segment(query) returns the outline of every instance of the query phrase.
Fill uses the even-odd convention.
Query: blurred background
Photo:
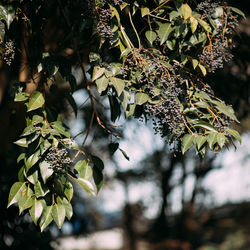
[[[105,161],[105,179],[103,187],[98,196],[93,198],[77,190],[73,200],[74,214],[71,220],[64,223],[62,230],[58,230],[56,226],[52,224],[44,233],[40,233],[27,214],[19,216],[17,207],[11,206],[7,211],[6,207],[9,189],[17,177],[16,160],[20,149],[12,144],[5,144],[1,141],[0,156],[1,173],[0,178],[0,249],[46,249],[113,250],[162,250],[166,249],[175,250],[245,250],[250,249],[250,70],[250,8],[249,1],[229,1],[230,5],[235,6],[245,12],[247,18],[242,21],[235,37],[236,45],[233,50],[234,58],[224,69],[208,77],[214,91],[227,103],[232,104],[242,124],[235,128],[242,133],[242,145],[237,145],[237,151],[232,147],[218,154],[210,153],[201,161],[192,150],[184,156],[174,151],[158,135],[154,135],[150,122],[146,125],[135,120],[125,121],[121,118],[116,128],[117,134],[120,138],[120,148],[127,153],[129,160],[124,157],[121,151],[117,151],[113,156],[109,145],[117,141],[95,123],[93,132],[88,139],[85,150],[89,152],[99,152],[98,156]],[[82,143],[84,135],[78,131],[83,131],[91,118],[90,106],[84,89],[74,93],[79,111],[77,120],[70,107],[63,103],[57,102],[64,108],[64,120],[77,142]],[[76,78],[81,79],[76,68],[75,72]],[[110,116],[108,109],[102,116]],[[0,126],[4,126],[4,121],[1,121]],[[10,130],[9,137],[13,137]],[[1,113],[6,112],[2,108]]]

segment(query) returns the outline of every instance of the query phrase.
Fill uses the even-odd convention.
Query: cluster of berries
[[[202,14],[203,17],[210,19],[212,14],[213,14],[216,8],[222,4],[223,4],[222,1],[218,0],[206,0],[204,1],[200,1],[202,2],[198,4],[196,8],[196,11],[201,14]]]
[[[0,41],[0,47],[2,48],[3,52],[1,54],[1,59],[9,66],[10,66],[14,59],[15,55],[15,47],[13,41],[10,40],[6,42]]]
[[[62,170],[63,170],[72,163],[72,162],[69,156],[68,151],[64,148],[59,148],[55,146],[52,146],[48,151],[48,152],[45,157],[45,161],[49,163],[55,172],[59,172]]]
[[[97,13],[98,17],[97,31],[101,38],[105,40],[111,41],[114,35],[114,33],[110,24],[111,22],[112,12],[110,9],[98,8],[98,9]]]
[[[151,98],[160,100],[160,102],[154,103],[147,103],[145,106],[145,114],[152,118],[154,127],[156,133],[160,133],[163,137],[167,134],[173,134],[177,136],[183,133],[185,128],[184,123],[184,118],[177,100],[186,95],[183,86],[181,86],[184,80],[178,75],[181,67],[179,64],[174,63],[171,68],[164,63],[170,60],[165,56],[160,57],[156,55],[151,51],[141,49],[140,51],[136,50],[126,58],[123,65],[122,74],[124,79],[133,78],[138,88],[142,89],[149,94]]]
[[[180,107],[178,103],[176,98],[172,97],[170,97],[158,104],[152,104],[148,103],[145,107],[145,111],[149,116],[153,117],[153,124],[155,132],[160,134],[163,137],[167,135],[173,135],[177,136],[183,134],[185,129],[184,117],[182,113],[181,112]]]

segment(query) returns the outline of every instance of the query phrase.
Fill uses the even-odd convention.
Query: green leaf
[[[98,67],[100,66],[95,66],[93,70],[92,79],[93,82],[97,79],[103,75],[106,69],[104,68]]]
[[[115,16],[117,20],[118,24],[120,24],[120,17],[119,13],[115,7],[114,7],[110,4],[109,3],[110,8],[112,11],[112,17],[114,17]]]
[[[144,16],[149,14],[150,12],[149,8],[145,7],[142,7],[141,10],[141,16],[144,17]]]
[[[26,101],[29,97],[29,94],[24,92],[19,92],[21,93],[17,93],[14,100],[16,102]]]
[[[144,93],[138,92],[140,93],[136,93],[136,103],[139,105],[141,105],[145,103],[149,100],[149,96],[145,93]]]
[[[232,107],[228,106],[223,103],[217,101],[213,101],[211,102],[217,105],[215,106],[218,111],[224,114],[232,119],[237,122],[240,123],[236,116],[235,117],[234,110],[233,111]]]
[[[217,137],[218,133],[214,132],[210,133],[207,137],[207,141],[209,146],[212,151],[214,146],[214,145],[217,141]]]
[[[153,31],[147,31],[145,34],[146,37],[150,44],[152,45],[154,41],[157,37],[157,34]]]
[[[205,67],[203,65],[199,64],[198,65],[203,75],[206,76],[207,72]]]
[[[75,169],[78,171],[79,175],[80,178],[84,178],[85,179],[90,180],[93,174],[93,173],[92,169],[85,160],[81,160],[83,161],[78,161],[75,165]]]
[[[29,112],[33,110],[35,110],[42,107],[44,105],[45,101],[45,100],[41,92],[37,91],[35,91],[31,96],[29,102],[27,104],[27,112]]]
[[[7,9],[4,7],[0,5],[0,19],[2,19],[6,22],[8,30],[10,26],[10,25],[14,19],[15,17],[15,9],[12,7],[14,6],[8,5]]]
[[[22,195],[22,194],[26,189],[26,187],[25,182],[17,182],[13,184],[10,190],[10,191],[8,199],[8,203],[7,208],[13,204],[17,202],[18,202]]]
[[[22,192],[22,194],[18,202],[19,210],[19,215],[25,210],[29,208],[33,205],[33,198],[34,200],[33,191],[30,189],[32,188],[26,187],[26,190]]]
[[[65,219],[66,213],[65,208],[63,204],[56,204],[56,202],[53,206],[52,211],[52,215],[59,229],[61,229],[62,226]]]
[[[126,111],[128,104],[128,103],[131,98],[131,96],[129,92],[125,90],[124,90],[121,95],[120,98],[119,98],[123,107],[124,111]]]
[[[122,153],[126,160],[127,158],[128,162],[130,159],[126,152],[122,149],[119,148],[120,152]]]
[[[26,127],[23,132],[20,136],[23,137],[31,134],[37,131],[38,131],[38,129],[32,125],[31,125],[27,127]]]
[[[63,145],[64,143],[64,146],[70,149],[80,150],[79,149],[79,147],[76,141],[72,139],[68,138],[64,139],[60,139],[60,141]]]
[[[164,42],[166,42],[169,36],[173,29],[171,26],[171,23],[165,23],[163,24],[159,24],[159,30],[157,32],[160,38],[160,42],[161,46]]]
[[[233,7],[231,7],[232,11],[240,15],[245,18],[246,18],[245,14],[243,12],[237,8]]]
[[[26,138],[22,138],[18,140],[13,143],[21,147],[28,147],[27,139]]]
[[[206,136],[199,135],[195,137],[195,142],[198,150],[200,150],[200,148],[204,145],[207,140]]]
[[[44,184],[39,181],[37,181],[34,186],[34,188],[35,194],[37,198],[42,197],[44,197],[48,192],[49,194],[49,189]]]
[[[79,178],[75,180],[77,181],[77,183],[88,193],[94,196],[96,195],[94,187],[90,181],[80,178]]]
[[[108,78],[104,75],[102,77],[97,79],[96,82],[98,92],[101,93],[107,89],[109,82]]]
[[[167,46],[170,50],[174,50],[176,44],[176,40],[168,40],[167,42]]]
[[[183,138],[181,148],[183,154],[192,146],[195,136],[191,134],[186,134]]]
[[[125,87],[125,81],[119,78],[113,77],[112,77],[108,80],[110,80],[109,83],[110,85],[114,86],[115,90],[116,90],[118,98],[120,96]]]
[[[217,135],[217,142],[221,149],[223,147],[226,141],[226,138],[224,134],[220,133]]]
[[[233,129],[226,129],[226,131],[241,143],[242,142],[240,134],[238,133],[239,132]]]
[[[44,183],[46,183],[47,179],[52,176],[54,172],[51,165],[48,162],[44,161],[43,161],[39,164],[40,168],[40,172]]]
[[[40,221],[39,225],[40,225],[41,232],[51,223],[53,219],[52,214],[52,212],[53,206],[49,206],[45,205],[44,204],[43,211]]]
[[[190,17],[190,25],[192,33],[196,33],[195,32],[197,29],[198,24],[198,20],[196,18],[192,17]]]
[[[216,19],[219,17],[223,16],[223,14],[224,12],[222,7],[217,7],[214,11],[212,15],[211,16]]]
[[[19,169],[18,174],[18,178],[19,182],[25,182],[26,180],[25,173],[24,175],[25,167],[26,166],[23,166]]]
[[[65,128],[60,121],[56,121],[52,123],[51,122],[51,126],[62,135],[67,136],[65,137],[70,137],[70,133],[68,131],[67,132]]]
[[[35,168],[33,168],[28,172],[27,177],[28,181],[33,184],[35,184],[38,180],[38,170]]]
[[[33,204],[30,210],[29,211],[31,217],[35,224],[37,224],[38,219],[39,219],[42,214],[43,210],[43,204],[42,200],[37,200],[35,197],[33,200]]]
[[[197,92],[193,95],[197,98],[206,99],[206,100],[211,101],[212,100],[209,95],[204,92]]]
[[[17,163],[18,163],[25,158],[25,153],[21,153],[17,159]]]
[[[205,109],[210,107],[210,105],[206,102],[201,101],[194,103],[194,105],[200,107],[200,108],[204,108]]]
[[[212,29],[208,23],[201,19],[198,19],[199,24],[208,32],[211,33],[212,31]]]
[[[172,11],[171,13],[170,11],[169,17],[170,21],[171,21],[177,17],[181,16],[180,15],[180,13],[176,11]]]
[[[200,121],[196,123],[192,126],[195,127],[199,127],[204,129],[207,130],[214,132],[218,132],[217,129],[208,123],[204,121]]]
[[[57,202],[58,204],[62,204],[64,206],[66,214],[66,216],[68,219],[69,220],[70,220],[73,214],[73,209],[69,201],[64,197],[63,198],[57,197]]]
[[[192,10],[188,4],[182,4],[181,8],[181,12],[184,18],[184,20],[185,20],[192,16]]]
[[[40,145],[40,154],[42,155],[51,147],[51,143],[47,140],[44,140]]]
[[[38,150],[33,154],[25,161],[26,171],[27,171],[32,167],[39,161],[40,157],[40,150]]]
[[[65,184],[65,186],[64,193],[68,200],[69,201],[72,199],[74,190],[73,189],[73,184],[72,186],[71,182],[67,181]]]

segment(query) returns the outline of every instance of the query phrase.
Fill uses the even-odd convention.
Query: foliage
[[[193,146],[197,153],[203,157],[208,148],[217,151],[236,139],[241,140],[238,132],[231,128],[231,124],[238,121],[231,106],[227,105],[215,95],[206,82],[206,75],[223,66],[223,62],[231,59],[230,49],[233,45],[232,38],[234,29],[237,25],[239,17],[244,15],[241,11],[222,2],[206,0],[198,4],[194,1],[173,0],[135,1],[112,0],[108,1],[83,1],[79,0],[72,2],[64,0],[44,1],[18,0],[20,1],[7,1],[0,6],[1,30],[1,67],[8,67],[19,82],[13,85],[15,92],[14,101],[26,106],[26,128],[15,143],[24,149],[17,160],[19,167],[18,180],[11,188],[9,196],[8,206],[18,203],[20,213],[28,209],[33,221],[40,224],[41,232],[54,220],[60,229],[65,218],[70,219],[73,213],[70,202],[73,195],[73,187],[71,182],[77,182],[88,194],[95,195],[102,186],[104,166],[102,160],[95,156],[86,154],[83,146],[95,120],[107,133],[112,134],[112,129],[101,119],[96,107],[98,101],[95,97],[94,86],[98,92],[109,100],[110,118],[113,123],[124,113],[126,118],[133,116],[140,119],[153,119],[155,131],[170,142],[177,142],[183,154]],[[79,86],[72,71],[75,67],[82,75],[82,88],[86,89],[91,103],[92,111],[90,122],[83,144],[79,147],[71,137],[60,117],[60,107],[49,103],[49,97],[58,91],[58,78],[68,86],[65,96],[77,115],[77,106],[72,95]],[[90,68],[87,73],[91,74],[91,80],[86,76],[86,60]],[[120,146],[114,142],[112,149],[113,154]],[[27,86],[32,83],[35,91],[29,91]],[[69,150],[75,152],[74,158],[70,158]],[[77,160],[80,153],[85,160]],[[25,71],[27,77],[23,80],[22,75]],[[129,159],[125,152],[120,149],[124,156]]]

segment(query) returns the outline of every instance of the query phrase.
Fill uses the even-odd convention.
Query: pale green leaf
[[[238,131],[237,131],[233,129],[226,129],[226,131],[241,143],[242,142],[241,137]]]
[[[240,10],[238,9],[239,8],[231,7],[232,11],[240,15],[245,18],[246,18],[244,13]]]
[[[139,92],[140,93],[136,93],[136,104],[141,105],[145,103],[149,100],[149,98],[148,94]]]
[[[220,6],[216,8],[215,9],[212,15],[211,16],[216,19],[217,18],[223,16],[224,10],[223,12],[223,7]]]
[[[195,142],[198,150],[200,150],[200,148],[204,145],[207,140],[206,136],[199,135],[195,137]]]
[[[44,197],[48,192],[49,194],[49,190],[46,185],[45,185],[39,181],[37,181],[34,186],[34,188],[35,194],[37,198],[42,197]]]
[[[33,154],[25,161],[26,171],[27,171],[32,167],[39,161],[40,157],[40,150],[38,150]]]
[[[166,42],[169,36],[173,29],[171,26],[171,23],[163,23],[165,24],[160,24],[159,26],[159,30],[157,30],[157,32],[159,36],[160,40],[160,42],[161,46],[164,42]]]
[[[22,195],[22,194],[26,189],[26,187],[25,182],[17,182],[13,184],[10,190],[9,196],[8,199],[8,203],[7,207],[8,207],[17,202],[18,202]]]
[[[90,180],[93,174],[92,168],[91,168],[85,160],[81,160],[83,161],[79,161],[75,164],[75,168],[79,174],[79,177],[85,179]]]
[[[34,200],[33,191],[30,189],[32,188],[26,187],[25,191],[23,191],[21,196],[18,202],[19,210],[19,214],[20,214],[26,209],[30,208],[33,204],[33,198]]]
[[[170,21],[171,21],[177,17],[181,16],[180,15],[180,13],[176,11],[172,11],[171,13],[170,11],[169,17]]]
[[[60,121],[56,121],[52,123],[51,122],[51,126],[58,132],[62,135],[67,136],[65,137],[70,137],[70,133],[68,131],[67,132],[65,128]]]
[[[151,31],[146,31],[145,35],[150,44],[152,45],[156,38],[157,38],[157,34],[153,31],[149,30]]]
[[[183,154],[189,149],[191,149],[189,148],[193,145],[193,141],[195,137],[195,136],[191,134],[186,134],[183,138],[181,148]]]
[[[33,204],[30,210],[29,211],[31,217],[35,224],[37,224],[37,222],[41,215],[43,211],[43,204],[42,200],[37,200],[35,197],[33,200]]]
[[[29,98],[29,94],[24,92],[19,92],[21,93],[17,93],[14,100],[16,102],[25,101]]]
[[[101,66],[95,66],[93,70],[92,79],[92,81],[94,81],[103,75],[106,69],[104,68],[99,67]]]
[[[208,123],[204,121],[200,121],[196,123],[192,126],[195,127],[199,127],[204,129],[207,130],[214,132],[218,132],[217,129]]]
[[[217,141],[217,137],[218,133],[214,132],[210,133],[207,137],[207,141],[209,146],[212,151],[214,146],[214,145]]]
[[[57,225],[60,230],[62,226],[65,219],[66,213],[65,208],[63,204],[56,204],[56,202],[53,206],[52,210],[52,214],[53,218]]]
[[[73,186],[68,180],[65,184],[65,186],[64,193],[68,200],[69,201],[72,199],[74,190],[73,191]]]
[[[107,89],[109,81],[107,77],[104,75],[102,77],[97,79],[96,82],[98,92],[101,93]]]
[[[35,91],[31,96],[29,102],[27,104],[27,112],[29,112],[33,110],[35,110],[42,107],[44,105],[45,101],[45,100],[41,92],[37,91]]]
[[[47,179],[52,176],[52,175],[54,172],[51,165],[47,162],[45,161],[43,161],[39,164],[40,168],[40,172],[44,183],[46,183]]]
[[[26,138],[22,138],[18,140],[13,143],[21,147],[28,147],[27,139]]]
[[[53,219],[52,214],[52,212],[53,206],[48,206],[45,204],[43,208],[43,211],[39,225],[40,225],[41,232],[51,223]]]
[[[226,138],[224,134],[220,133],[217,135],[217,142],[221,149],[223,147],[226,141]]]
[[[76,179],[77,182],[83,189],[84,190],[88,193],[95,196],[96,195],[95,190],[93,185],[90,181],[80,178]]]
[[[112,77],[108,80],[110,80],[109,83],[110,85],[114,86],[115,90],[116,90],[118,98],[120,96],[125,87],[125,81],[119,78],[113,77]]]

